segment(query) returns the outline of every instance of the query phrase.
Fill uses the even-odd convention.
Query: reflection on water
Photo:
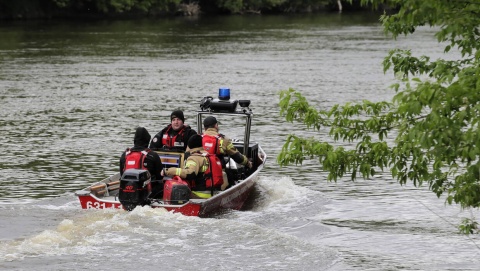
[[[0,266],[13,270],[43,270],[102,269],[106,264],[151,270],[155,264],[186,270],[211,270],[213,266],[198,267],[197,262],[205,262],[210,255],[220,256],[213,270],[477,270],[478,249],[474,242],[456,234],[455,224],[466,214],[454,207],[448,208],[425,188],[400,187],[387,173],[370,180],[326,182],[326,173],[320,170],[316,161],[308,161],[302,166],[278,167],[275,159],[287,135],[292,132],[329,141],[326,131],[305,131],[302,125],[286,123],[279,114],[278,91],[290,88],[300,90],[318,109],[327,109],[334,104],[368,99],[375,101],[389,99],[394,93],[387,87],[394,82],[391,74],[384,74],[380,62],[393,47],[418,49],[412,53],[429,53],[439,57],[442,51],[432,36],[432,30],[425,29],[411,39],[400,39],[396,42],[384,37],[376,15],[344,14],[299,16],[236,16],[197,19],[179,18],[164,20],[72,22],[11,22],[0,24],[0,143],[3,152],[0,167],[0,238]],[[230,212],[214,219],[195,219],[143,208],[133,213],[80,210],[73,192],[116,172],[121,153],[133,144],[135,126],[145,126],[152,136],[168,123],[171,110],[184,109],[187,124],[196,127],[195,113],[202,97],[216,95],[218,87],[230,86],[234,99],[251,99],[254,116],[251,140],[259,142],[270,158],[248,208],[243,212]],[[222,121],[221,131],[231,138],[242,133]],[[128,256],[149,259],[149,263],[131,265]]]

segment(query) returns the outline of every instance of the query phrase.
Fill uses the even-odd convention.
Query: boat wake
[[[270,263],[269,269],[312,270],[319,266],[326,269],[337,260],[336,252],[311,243],[305,238],[297,238],[304,232],[318,226],[303,215],[305,210],[321,203],[321,193],[295,185],[290,178],[261,177],[256,185],[255,202],[254,207],[248,210],[233,211],[211,218],[201,218],[194,216],[187,216],[160,208],[143,207],[139,206],[130,212],[120,209],[99,209],[83,210],[73,207],[74,203],[69,202],[61,204],[56,208],[50,204],[36,204],[39,211],[56,213],[55,218],[63,217],[57,225],[26,237],[13,240],[0,241],[0,266],[13,270],[19,266],[31,266],[33,270],[64,270],[88,268],[103,268],[106,264],[126,269],[135,267],[132,257],[141,257],[149,260],[149,266],[166,266],[170,269],[195,270],[210,270],[211,266],[199,267],[197,263],[213,255],[222,255],[215,260],[216,266],[222,269],[235,269],[247,266],[257,270],[265,270],[264,262]],[[256,256],[265,259],[257,265],[250,260]],[[278,258],[278,254],[288,254],[288,261]],[[115,255],[110,259],[100,258],[96,255]],[[76,259],[90,259],[80,261]],[[38,269],[33,267],[44,266]]]

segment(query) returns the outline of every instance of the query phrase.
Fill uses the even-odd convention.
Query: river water
[[[385,37],[375,15],[343,14],[302,16],[238,16],[194,19],[182,18],[158,20],[74,22],[1,22],[0,27],[0,144],[2,152],[0,166],[0,270],[372,270],[480,270],[479,237],[459,235],[456,227],[463,217],[479,216],[454,206],[447,206],[425,187],[400,186],[386,173],[369,180],[326,182],[326,176],[312,160],[300,166],[279,167],[275,160],[286,136],[292,132],[330,141],[325,131],[313,132],[298,124],[286,123],[278,111],[279,91],[290,88],[300,90],[319,108],[328,108],[334,104],[368,99],[375,101],[390,99],[394,94],[388,87],[395,79],[391,73],[383,74],[381,61],[392,48],[411,48],[414,55],[429,54],[434,59],[442,56],[442,48],[435,41],[432,30],[421,29],[413,36],[395,41]],[[195,113],[203,96],[216,96],[219,87],[230,87],[233,99],[251,99],[254,116],[251,140],[259,142],[270,157],[245,211],[229,212],[214,218],[194,218],[166,212],[160,209],[138,208],[129,213],[119,210],[81,210],[74,192],[117,171],[119,155],[133,143],[135,126],[144,126],[153,135],[168,123],[170,112],[178,108],[184,110],[187,124],[195,126]],[[222,132],[233,138],[240,134],[225,123],[221,125]]]

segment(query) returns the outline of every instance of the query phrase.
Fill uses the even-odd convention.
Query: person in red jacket
[[[203,146],[203,149],[209,153],[218,155],[221,157],[228,155],[237,163],[245,166],[251,169],[252,164],[245,155],[241,154],[235,147],[230,139],[219,133],[219,128],[217,119],[213,116],[209,116],[204,119],[203,123],[205,131],[202,136],[203,138],[202,142]]]
[[[162,163],[158,154],[152,151],[147,147],[151,137],[149,133],[146,128],[142,127],[137,127],[134,137],[134,146],[131,148],[127,148],[122,154],[120,160],[120,174],[122,175],[125,170],[131,168],[144,169],[148,169],[152,177],[152,180],[160,180],[163,178],[160,174],[163,168]]]
[[[137,127],[134,138],[134,146],[131,148],[127,148],[122,154],[120,158],[120,163],[119,170],[121,177],[126,169],[146,169],[150,172],[151,176],[153,195],[161,196],[161,192],[163,191],[163,177],[161,173],[163,166],[159,156],[156,152],[150,150],[148,146],[151,136],[145,127]]]
[[[150,143],[149,148],[153,150],[159,150],[164,149],[185,151],[187,147],[188,140],[194,135],[198,133],[188,125],[183,124],[185,120],[184,115],[182,110],[176,110],[171,113],[170,120],[171,118],[171,123],[154,136],[154,137]]]
[[[184,168],[175,168],[177,167],[164,168],[162,175],[171,177],[178,176],[189,182],[192,192],[192,196],[202,198],[208,198],[212,196],[212,190],[224,190],[229,181],[224,179],[224,174],[222,170],[222,162],[214,155],[209,154],[204,151],[202,147],[202,136],[198,135],[194,135],[189,139],[188,146],[190,150],[190,154],[187,159]]]

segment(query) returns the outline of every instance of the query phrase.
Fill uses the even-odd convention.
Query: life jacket
[[[125,157],[125,161],[124,170],[125,171],[128,169],[147,169],[145,165],[145,158],[150,150],[151,149],[146,149],[141,151],[137,150],[131,150],[129,147],[126,151]]]
[[[182,141],[184,137],[184,134],[186,126],[183,126],[181,130],[175,135],[170,137],[169,133],[172,128],[172,125],[169,125],[166,130],[163,134],[162,139],[162,145],[167,147],[170,148],[178,147],[185,148],[184,144],[186,144]],[[178,136],[180,141],[177,142],[177,138]]]
[[[210,154],[214,154],[221,155],[221,147],[220,142],[219,142],[222,137],[219,135],[212,136],[212,135],[203,134],[202,137],[202,145],[204,150]]]
[[[211,188],[213,182],[213,187],[219,187],[223,184],[224,180],[223,181],[222,165],[221,161],[217,155],[207,153],[203,153],[205,154],[201,154],[207,159],[208,159],[208,166],[205,170],[204,173],[205,183],[207,188]]]

